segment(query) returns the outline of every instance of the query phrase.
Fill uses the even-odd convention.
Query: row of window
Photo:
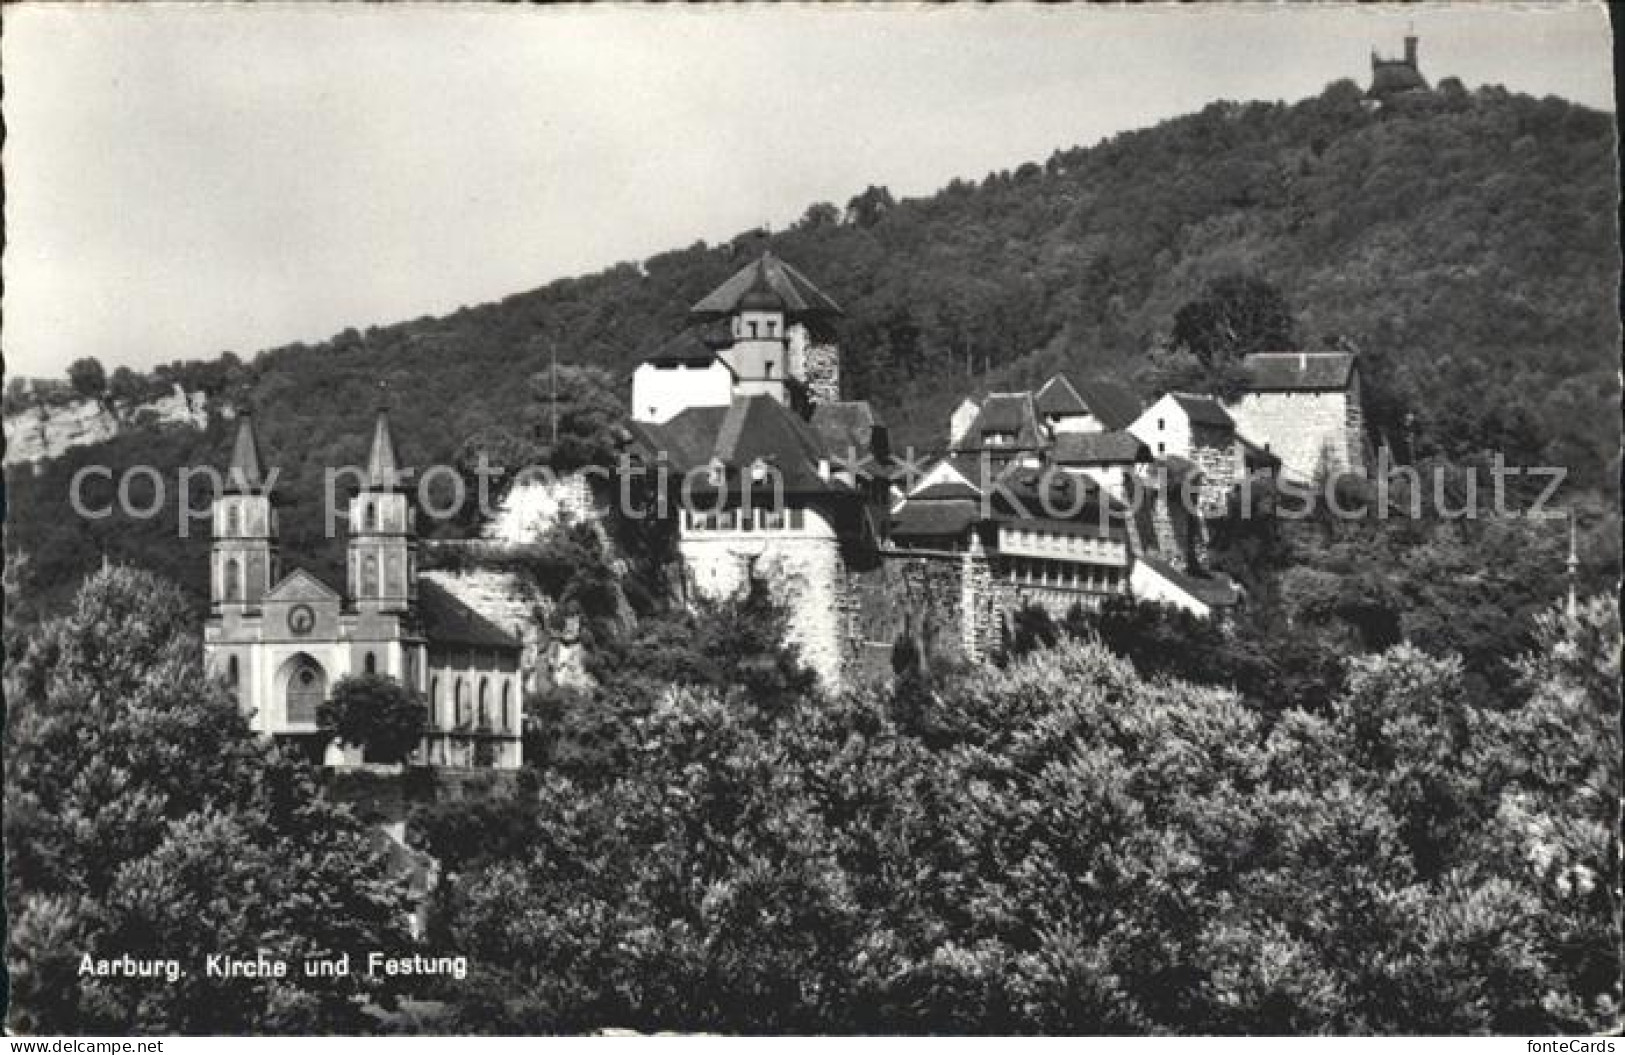
[[[1077,554],[1104,555],[1117,552],[1118,545],[1111,541],[1085,536],[1038,531],[1033,529],[1007,528],[1001,532],[1001,547],[1033,549],[1061,554]]]
[[[1104,592],[1119,592],[1124,588],[1125,578],[1120,568],[1114,567],[1060,563],[1032,559],[1015,558],[1007,560],[1003,575],[1011,584]]]
[[[362,557],[359,567],[359,580],[356,584],[356,598],[395,597],[409,596],[409,584],[416,575],[416,555],[409,549],[406,554],[406,565],[405,578],[401,579],[401,563],[399,555],[391,555],[387,562],[388,580],[384,585],[386,589],[380,590],[378,557],[374,554],[367,554]],[[386,590],[390,582],[399,586],[393,594]]]
[[[471,695],[469,682],[461,677],[454,678],[449,698],[441,700],[439,677],[431,680],[430,695],[431,727],[444,730],[472,727],[476,729],[504,733],[517,733],[511,682],[505,681],[501,684],[499,697],[493,691],[488,677],[480,676]]]
[[[224,536],[229,537],[241,536],[245,520],[237,502],[230,502],[225,506],[224,523]],[[272,509],[269,514],[273,528],[275,524],[275,513]],[[263,522],[254,521],[251,526],[263,528]]]
[[[786,510],[780,509],[756,509],[726,510],[715,512],[683,511],[683,526],[691,531],[735,531],[750,532],[754,531],[803,530],[805,526],[805,511],[799,507]]]
[[[232,502],[225,507],[225,536],[234,537],[241,533],[242,519],[238,505]],[[379,508],[374,502],[363,502],[362,507],[362,531],[367,532],[376,532],[379,528]],[[771,364],[769,364],[769,374],[771,377]]]
[[[752,339],[763,338],[774,339],[778,338],[778,322],[772,319],[759,321],[755,320],[744,321],[736,317],[734,327],[735,337],[742,337],[747,336]]]

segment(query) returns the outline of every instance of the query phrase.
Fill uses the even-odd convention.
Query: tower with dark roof
[[[415,517],[389,426],[387,411],[381,407],[376,415],[364,481],[349,506],[348,577],[350,592],[358,611],[409,613],[416,601],[417,591]]]
[[[263,474],[252,413],[245,411],[240,417],[222,494],[214,501],[212,510],[211,609],[217,613],[227,606],[240,612],[254,612],[279,577],[276,520],[269,487]]]
[[[661,423],[697,406],[726,406],[735,396],[768,395],[787,405],[803,400],[816,406],[840,401],[840,353],[834,338],[834,323],[843,313],[837,304],[792,266],[767,252],[738,271],[689,309],[690,332],[644,362],[633,375],[633,419]]]

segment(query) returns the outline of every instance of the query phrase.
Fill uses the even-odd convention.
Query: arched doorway
[[[317,708],[326,699],[327,679],[325,672],[319,663],[308,655],[301,653],[290,658],[284,665],[281,681],[285,721],[289,724],[316,724]]]

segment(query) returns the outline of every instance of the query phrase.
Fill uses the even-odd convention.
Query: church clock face
[[[293,634],[300,636],[308,635],[312,631],[315,621],[315,614],[309,606],[304,604],[298,604],[289,610],[287,618],[288,627]]]

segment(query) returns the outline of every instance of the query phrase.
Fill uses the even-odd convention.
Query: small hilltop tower
[[[1385,103],[1406,95],[1429,92],[1430,88],[1419,67],[1419,38],[1410,32],[1404,39],[1404,55],[1400,58],[1383,58],[1374,49],[1371,54],[1372,82],[1366,97],[1378,103]]]

